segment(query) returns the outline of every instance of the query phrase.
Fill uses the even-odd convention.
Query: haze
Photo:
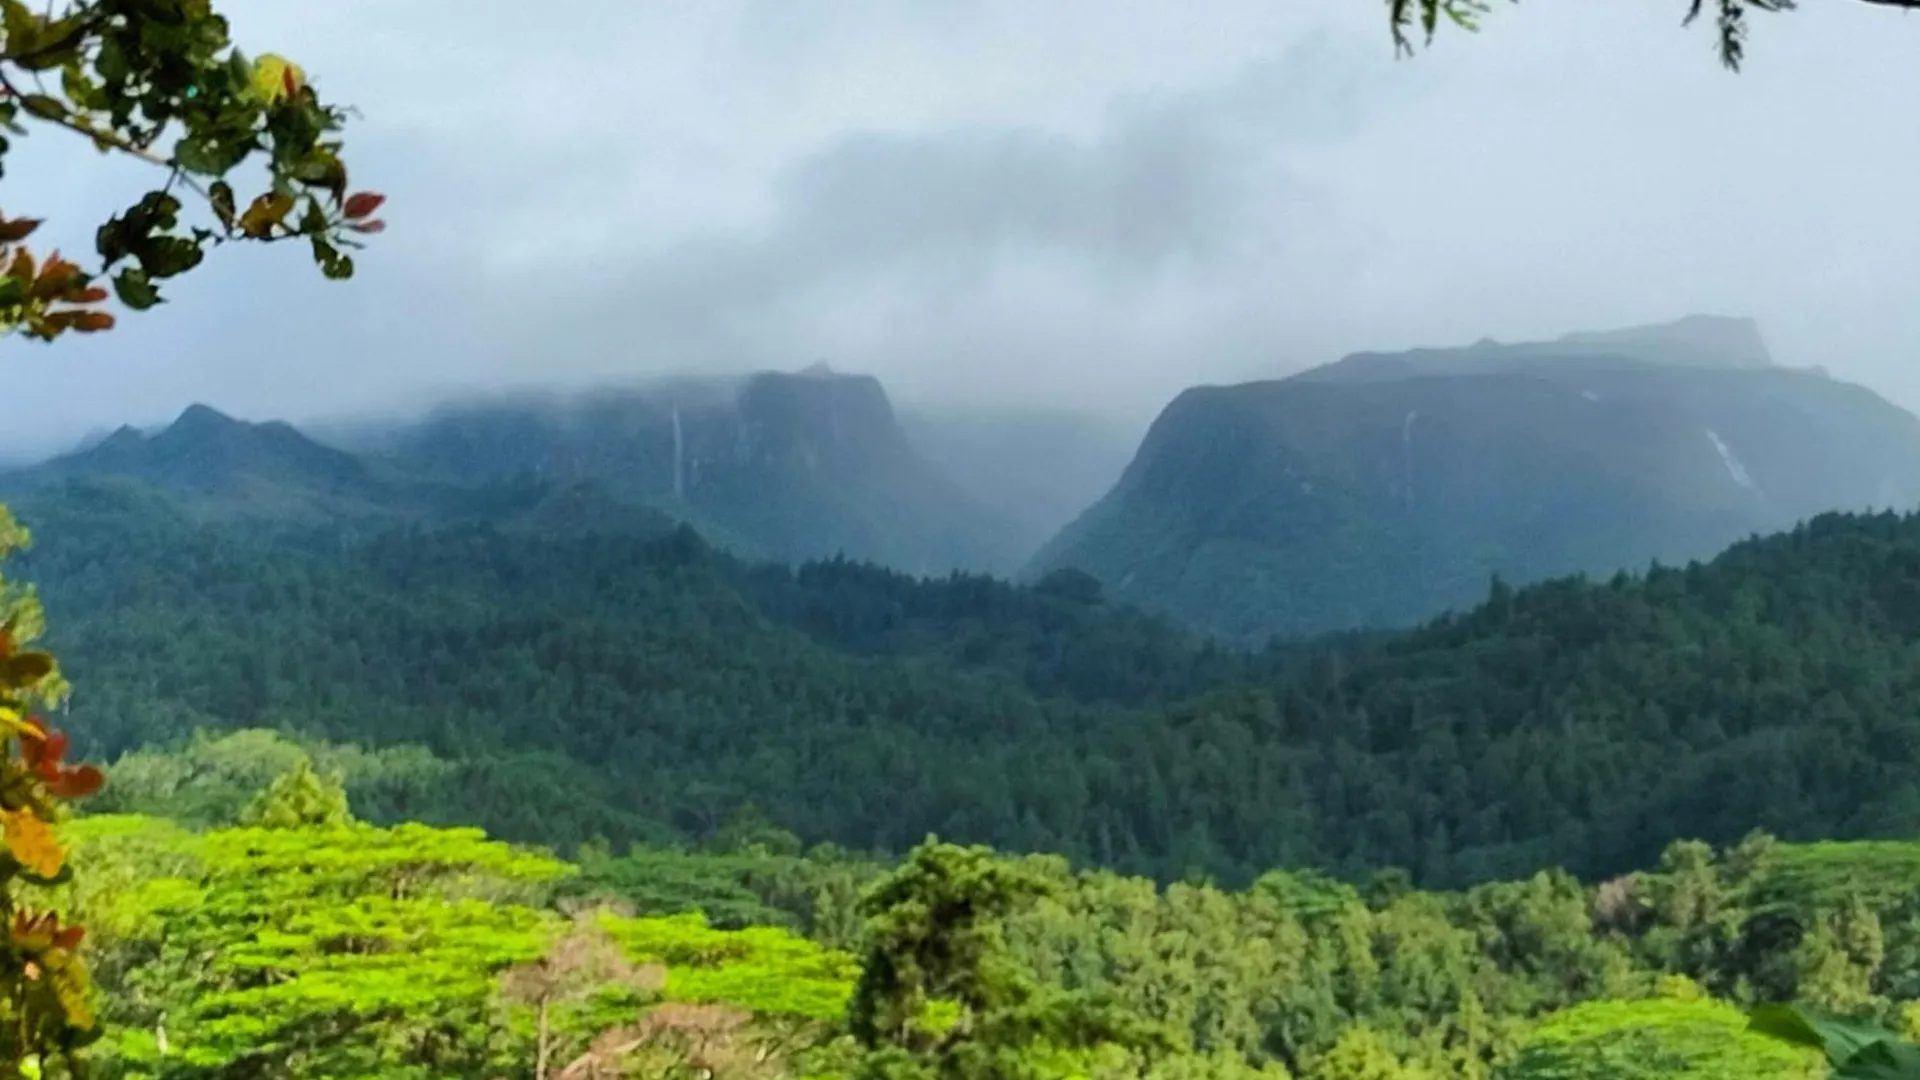
[[[195,400],[247,417],[317,418],[414,407],[455,391],[827,363],[880,375],[900,400],[1073,405],[1147,417],[1183,386],[1284,374],[1359,349],[1536,337],[1705,312],[1758,316],[1781,362],[1818,365],[1920,407],[1920,313],[1906,293],[1920,250],[1909,191],[1920,160],[1920,114],[1881,105],[1920,98],[1920,20],[1850,2],[1758,19],[1745,74],[1720,70],[1706,26],[1680,31],[1681,0],[1499,6],[1481,35],[1450,34],[1417,59],[1396,61],[1375,0],[1220,2],[929,0],[890,5],[731,2],[340,0],[327,4],[228,0],[244,48],[288,54],[364,118],[348,133],[355,183],[389,193],[389,224],[350,285],[331,284],[285,250],[223,251],[172,290],[173,303],[95,341],[14,347],[16,418],[0,450],[53,448],[99,427],[164,420]],[[154,179],[51,132],[36,132],[10,160],[6,212],[48,217],[63,248],[89,251],[92,227]]]

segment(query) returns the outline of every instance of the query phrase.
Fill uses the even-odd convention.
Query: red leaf
[[[88,333],[109,330],[115,326],[115,317],[110,313],[94,311],[72,313],[74,317],[70,319],[70,326],[77,332]]]
[[[55,797],[69,799],[83,798],[96,793],[104,786],[105,777],[101,770],[90,764],[63,771],[57,779],[48,782],[47,789]]]
[[[370,221],[351,223],[346,227],[354,231],[365,234],[373,234],[383,232],[386,226],[384,220],[375,219]]]
[[[385,196],[377,193],[361,192],[349,196],[344,202],[344,214],[348,219],[355,220],[366,218],[376,211],[385,201]]]

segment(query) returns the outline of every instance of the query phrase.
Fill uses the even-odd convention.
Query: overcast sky
[[[1919,163],[1920,19],[1841,0],[1757,20],[1748,71],[1735,77],[1714,62],[1709,28],[1678,29],[1683,0],[1533,0],[1497,8],[1480,35],[1451,34],[1413,60],[1394,59],[1379,0],[676,0],[222,0],[243,46],[300,60],[327,97],[360,107],[348,144],[356,184],[389,193],[389,226],[350,284],[327,283],[292,250],[226,251],[172,289],[173,303],[96,339],[46,347],[10,341],[14,406],[0,450],[60,442],[101,426],[162,421],[197,399],[249,418],[307,418],[418,404],[464,388],[587,383],[678,371],[799,367],[817,360],[881,375],[899,398],[1001,399],[1115,409],[1146,416],[1185,385],[1279,375],[1359,349],[1546,336],[1705,312],[1757,315],[1783,363],[1820,364],[1920,408],[1920,213],[1912,196]],[[64,247],[89,250],[92,228],[152,177],[39,131],[9,157],[0,210],[51,216]]]

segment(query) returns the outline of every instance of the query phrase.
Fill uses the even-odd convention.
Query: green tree
[[[437,830],[413,824],[389,829],[353,823],[289,828],[230,828],[199,834],[176,831],[146,834],[162,855],[132,853],[150,868],[122,893],[90,893],[91,917],[117,932],[100,943],[127,992],[106,1002],[112,1030],[99,1055],[110,1074],[179,1078],[237,1076],[477,1075],[519,1060],[512,1019],[499,1010],[499,974],[546,954],[561,929],[542,908],[550,883],[570,871],[565,865],[488,840],[476,830]],[[104,854],[127,853],[124,828],[113,818],[82,821],[76,859],[109,874]],[[118,842],[96,850],[94,838]]]
[[[1008,946],[1007,920],[1054,891],[1055,883],[1031,868],[978,847],[965,848],[929,840],[914,850],[892,874],[875,884],[866,897],[868,952],[848,1013],[850,1031],[870,1051],[864,1067],[869,1077],[983,1080],[1045,1075],[1058,1054],[1104,1046],[1153,1050],[1172,1045],[1162,1031],[1082,994],[1068,993],[1035,978]]]
[[[319,775],[308,760],[300,760],[293,767],[274,779],[241,813],[239,822],[241,826],[272,829],[313,828],[340,828],[352,821],[345,789],[340,777]]]
[[[1664,998],[1637,1002],[1602,1001],[1586,1003],[1547,1017],[1528,1037],[1513,1060],[1496,1072],[1497,1080],[1819,1080],[1825,1070],[1819,1055],[1747,1029],[1747,1019],[1732,1006],[1707,1000]]]

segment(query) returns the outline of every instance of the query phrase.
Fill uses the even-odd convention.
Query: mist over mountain
[[[1107,487],[1132,447],[1091,420],[1055,427],[1050,417],[985,413],[923,417],[911,437],[877,379],[817,367],[798,373],[763,373],[737,378],[687,377],[578,393],[530,392],[451,402],[420,418],[331,424],[329,445],[282,422],[250,423],[198,404],[155,432],[123,427],[58,457],[0,475],[0,493],[25,496],[62,484],[132,484],[158,492],[195,520],[297,530],[340,526],[359,530],[481,522],[532,531],[654,533],[681,521],[743,556],[790,562],[841,555],[932,576],[960,569],[1008,574],[1049,534]],[[930,444],[943,459],[938,465],[921,450]]]
[[[961,407],[925,404],[901,411],[901,422],[912,442],[930,463],[951,479],[973,500],[1004,522],[1024,559],[1113,487],[1136,449],[1145,425],[1099,414],[1061,409]]]
[[[1009,571],[1026,554],[1011,527],[927,461],[908,437],[878,379],[816,367],[797,373],[764,372],[743,378],[679,379],[571,396],[507,398],[447,406],[416,425],[390,433],[379,453],[382,461],[410,473],[450,480],[532,475],[548,482],[593,481],[619,498],[657,508],[748,554],[785,561],[842,554],[918,573],[941,574],[957,568]]]
[[[1703,558],[1748,535],[1782,529],[1826,510],[1912,507],[1920,498],[1920,421],[1860,386],[1774,365],[1751,321],[1695,316],[1672,324],[1563,338],[1555,342],[1361,354],[1281,380],[1188,390],[1162,412],[1116,488],[1051,541],[1028,567],[1032,574],[1072,566],[1100,578],[1114,593],[1228,635],[1309,634],[1338,628],[1405,625],[1483,599],[1493,576],[1518,584],[1575,572],[1598,574]]]

